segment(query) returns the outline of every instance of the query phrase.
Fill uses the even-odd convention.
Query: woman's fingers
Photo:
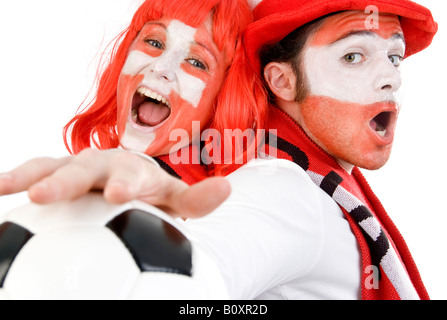
[[[91,149],[86,149],[78,155],[71,158],[65,165],[61,166],[51,174],[32,186],[28,190],[29,196],[32,201],[40,204],[44,204],[67,200],[74,200],[87,193],[94,188],[102,189],[106,181],[107,163],[108,159],[100,151]]]
[[[152,163],[145,159],[135,154],[127,152],[115,152],[113,156],[113,161],[109,162],[107,177],[107,181],[104,188],[104,196],[109,202],[118,204],[141,198],[141,195],[146,192],[145,188],[149,188],[157,183],[154,176],[157,170],[161,170]]]
[[[108,180],[104,191],[104,195],[107,200],[113,203],[123,203],[132,200],[140,200],[160,208],[174,216],[186,218],[191,218],[204,216],[212,211],[216,208],[229,196],[231,189],[229,182],[225,179],[221,177],[208,178],[192,186],[187,185],[185,182],[173,177],[163,170],[152,163],[134,154],[128,153],[124,153],[117,155],[109,168]]]
[[[59,168],[63,166],[71,160],[68,158],[62,158],[58,159],[48,158],[35,158],[23,164],[11,171],[6,173],[0,174],[0,195],[12,194],[28,190],[28,188],[42,179],[51,174]]]

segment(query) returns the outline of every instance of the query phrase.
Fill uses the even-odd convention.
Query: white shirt
[[[309,176],[297,165],[287,160],[273,159],[275,160],[255,160],[228,176],[232,189],[232,193],[228,200],[213,213],[203,218],[188,221],[186,225],[190,235],[204,245],[222,273],[231,299],[243,300],[256,299],[360,299],[361,257],[357,242],[343,213],[333,200],[310,180]]]

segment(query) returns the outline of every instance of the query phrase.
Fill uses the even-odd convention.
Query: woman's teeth
[[[170,104],[169,103],[165,98],[154,92],[149,89],[145,88],[141,87],[143,88],[140,88],[136,91],[142,96],[144,96],[155,100],[160,102],[164,104],[170,108]]]

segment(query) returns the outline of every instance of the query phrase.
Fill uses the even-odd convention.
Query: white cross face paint
[[[167,37],[166,42],[166,50],[158,57],[153,57],[138,50],[131,51],[122,70],[122,74],[133,75],[141,74],[142,70],[144,74],[143,86],[150,86],[156,91],[165,96],[169,96],[173,90],[178,93],[182,99],[188,102],[195,108],[200,102],[205,85],[203,81],[189,74],[182,69],[181,65],[189,55],[191,43],[195,41],[194,37],[197,29],[188,26],[177,20],[173,20],[167,28],[166,33]],[[174,82],[174,77],[179,80]],[[150,64],[149,68],[146,67]]]
[[[169,133],[176,128],[181,128],[191,133],[193,121],[200,121],[203,126],[208,123],[213,107],[213,102],[222,82],[224,71],[227,67],[223,62],[223,55],[217,48],[213,41],[211,30],[211,18],[198,28],[194,28],[177,20],[165,19],[148,22],[143,28],[131,47],[120,77],[118,88],[118,132],[121,145],[125,148],[147,153],[152,156],[167,154],[173,145],[179,146],[177,141],[169,141]]]
[[[341,163],[346,163],[368,169],[378,169],[386,163],[390,155],[399,109],[396,94],[401,85],[399,65],[405,52],[405,46],[398,16],[381,15],[380,30],[369,30],[365,28],[365,14],[351,11],[335,15],[327,18],[306,45],[303,54],[303,66],[310,95],[300,105],[300,123],[308,135],[318,144]]]
[[[403,41],[399,39],[384,39],[374,33],[366,33],[351,36],[327,47],[318,46],[309,48],[306,54],[305,70],[311,95],[326,96],[342,101],[367,105],[383,101],[391,101],[396,102],[398,98],[397,94],[401,84],[400,70],[389,59],[399,59],[405,53],[405,47]],[[390,90],[382,90],[387,86]]]
[[[142,83],[144,85],[150,82],[152,87],[157,87],[161,95],[165,96],[169,96],[173,90],[179,93],[180,97],[191,104],[195,108],[200,101],[202,93],[205,87],[205,83],[202,81],[188,74],[180,68],[180,62],[176,65],[173,64],[173,60],[167,53],[163,58],[156,62],[157,59],[139,51],[135,50],[130,53],[122,71],[123,74],[132,75],[136,75],[139,73],[135,69],[139,64],[144,66],[150,60],[157,64],[159,72],[163,72],[163,69],[167,70],[171,70],[176,68],[179,69],[178,78],[180,82],[175,89],[173,84],[167,86],[163,84],[163,80],[157,83],[157,80],[146,75]],[[191,88],[187,85],[183,85],[183,83],[188,84],[194,84],[195,86]],[[166,78],[174,75],[167,74]]]

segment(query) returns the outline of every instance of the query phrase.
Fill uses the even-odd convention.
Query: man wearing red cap
[[[403,59],[426,48],[437,31],[437,26],[428,10],[410,1],[295,0],[253,1],[255,21],[245,33],[246,56],[237,61],[228,77],[234,76],[232,88],[240,91],[227,99],[245,116],[250,108],[256,116],[248,122],[277,131],[275,155],[280,159],[250,163],[229,177],[235,192],[220,210],[222,225],[228,224],[225,219],[239,219],[239,226],[235,230],[248,233],[241,242],[260,251],[259,257],[240,247],[237,268],[251,272],[252,286],[261,298],[396,299],[428,299],[428,295],[404,240],[363,177],[358,167],[373,170],[383,166],[389,158],[400,108],[397,94],[401,85],[400,66]],[[220,130],[237,127],[237,115],[225,120],[226,109],[219,108],[215,122]],[[265,162],[276,165],[276,175],[266,178],[256,175],[256,187],[251,180],[255,170],[265,166]],[[251,282],[236,276],[237,271],[233,269],[231,290],[238,292],[238,282]],[[249,208],[231,215],[230,205]],[[274,259],[281,267],[269,270]],[[271,272],[258,274],[260,268],[256,264]],[[226,251],[223,247],[213,246],[214,251]],[[217,213],[203,219],[211,221]],[[223,165],[223,171],[235,168]],[[265,235],[266,241],[260,241],[261,234]],[[258,198],[255,206],[252,194]],[[258,217],[249,214],[255,211]],[[245,263],[254,269],[245,268]]]

